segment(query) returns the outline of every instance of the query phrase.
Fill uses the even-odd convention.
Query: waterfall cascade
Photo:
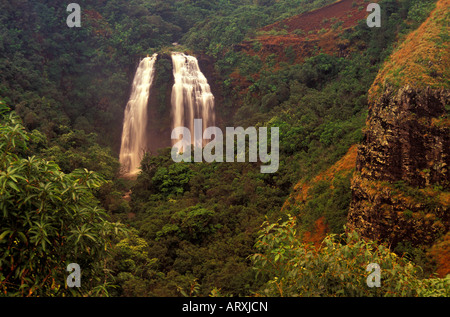
[[[174,52],[172,56],[174,82],[171,94],[171,113],[172,129],[179,127],[187,127],[191,132],[191,144],[184,144],[178,151],[183,152],[185,147],[194,144],[201,147],[205,145],[206,141],[195,141],[194,128],[194,119],[202,119],[202,132],[207,128],[215,125],[214,97],[206,78],[199,68],[198,60],[194,57],[182,53]],[[143,154],[153,142],[149,138],[147,125],[149,112],[148,108],[150,91],[154,76],[157,53],[152,56],[142,59],[138,67],[133,81],[131,94],[125,110],[121,145],[119,158],[122,170],[122,176],[133,177],[138,173]],[[173,139],[172,146],[176,143],[177,139]],[[154,144],[159,140],[153,140]]]
[[[202,119],[203,131],[207,128],[215,125],[215,120],[214,97],[206,78],[199,68],[198,61],[195,57],[183,54],[175,51],[172,55],[174,82],[171,98],[172,108],[172,128],[181,127],[187,127],[191,132],[191,144],[202,147],[201,141],[195,141],[199,144],[194,143],[194,119]],[[187,143],[178,151],[182,152]],[[172,144],[178,142],[175,138]]]
[[[119,158],[124,176],[134,176],[138,173],[143,154],[146,150],[148,141],[146,132],[147,128],[148,109],[148,103],[151,85],[153,81],[154,73],[154,66],[157,58],[157,54],[153,54],[153,56],[142,59],[138,67],[133,81],[131,94],[125,110],[121,145]]]

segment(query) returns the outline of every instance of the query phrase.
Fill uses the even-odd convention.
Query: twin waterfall
[[[172,91],[172,120],[173,118],[172,128],[181,127],[187,127],[191,132],[191,144],[200,147],[206,144],[194,144],[194,119],[202,119],[203,124],[202,131],[215,124],[214,98],[206,78],[200,70],[197,59],[194,57],[186,55],[182,53],[172,53],[173,71],[175,82]],[[191,146],[185,143],[179,151],[183,152],[186,146]]]
[[[174,52],[172,56],[174,83],[171,98],[171,105],[172,129],[176,127],[186,127],[194,132],[194,119],[203,119],[203,130],[215,124],[214,98],[206,78],[200,70],[197,59],[192,56]],[[135,74],[130,98],[125,110],[121,145],[119,158],[123,176],[133,177],[138,174],[142,158],[152,140],[149,140],[147,126],[149,112],[148,107],[150,91],[154,76],[157,53],[152,56],[142,59]],[[192,138],[192,145],[195,140]],[[173,143],[178,141],[173,139]]]

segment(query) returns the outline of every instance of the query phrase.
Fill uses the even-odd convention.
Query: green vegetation
[[[106,269],[106,259],[110,251],[107,246],[124,230],[119,224],[108,222],[106,213],[100,207],[93,193],[95,189],[100,187],[103,181],[99,176],[86,170],[75,170],[69,174],[64,174],[56,164],[34,156],[24,157],[30,137],[26,132],[15,114],[7,109],[4,104],[0,102],[0,111],[3,115],[0,121],[0,207],[2,220],[0,227],[0,262],[2,269],[0,273],[0,288],[3,293],[15,296],[107,295],[109,285],[112,280]],[[83,268],[83,282],[88,286],[82,291],[65,287],[66,268],[69,263],[79,263]]]
[[[312,188],[308,194],[311,196],[301,211],[301,223],[300,227],[304,230],[309,230],[320,217],[325,216],[330,231],[334,233],[343,233],[346,220],[347,212],[351,198],[350,181],[351,173],[349,173],[344,177],[338,175],[332,185],[326,181],[320,181]]]
[[[330,235],[326,237],[319,248],[315,249],[312,245],[301,243],[296,231],[296,220],[290,216],[288,221],[278,224],[263,223],[256,245],[260,253],[253,254],[252,259],[258,273],[265,276],[268,280],[258,294],[264,296],[348,296],[352,297],[383,296],[395,296],[448,297],[450,293],[450,276],[444,279],[434,278],[424,279],[418,278],[420,267],[392,253],[386,246],[362,239],[355,233],[349,233],[338,235]],[[380,267],[382,273],[379,287],[367,287],[367,281],[369,273],[365,270],[370,263],[377,263]]]
[[[224,294],[249,295],[253,285],[258,282],[253,279],[254,274],[246,258],[252,251],[256,232],[265,215],[278,210],[284,199],[283,192],[278,188],[267,185],[271,178],[265,180],[258,167],[248,163],[209,164],[189,163],[180,164],[172,162],[168,148],[158,156],[146,156],[142,162],[143,170],[132,189],[131,210],[137,214],[133,223],[140,235],[150,245],[146,250],[149,259],[157,259],[153,266],[157,279],[144,276],[140,281],[147,288],[129,289],[121,284],[120,293],[136,296],[181,296],[181,290],[187,291],[194,282],[197,287],[197,296],[208,296],[214,288],[220,288]],[[170,185],[168,175],[172,175]]]

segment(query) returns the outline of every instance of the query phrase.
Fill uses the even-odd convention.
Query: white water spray
[[[194,119],[202,119],[203,127],[203,131],[208,127],[215,126],[215,120],[214,97],[206,78],[199,68],[198,61],[195,57],[176,52],[175,51],[172,55],[174,82],[171,99],[172,105],[172,128],[183,127],[187,127],[190,131],[194,131]],[[207,143],[200,138],[197,138],[192,134],[191,144],[196,146],[201,147]],[[178,151],[183,152],[185,147],[191,145],[189,144],[184,144]],[[178,139],[174,139],[173,144],[177,143]]]
[[[125,110],[121,146],[119,158],[124,176],[135,176],[139,171],[140,164],[147,147],[148,142],[146,133],[148,117],[148,102],[150,91],[154,76],[154,66],[157,58],[157,54],[153,54],[153,56],[142,59],[139,65],[134,78],[130,97]]]

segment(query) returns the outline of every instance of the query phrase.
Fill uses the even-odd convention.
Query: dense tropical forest
[[[448,1],[416,0],[342,1],[347,11],[335,16],[322,8],[335,4],[335,0],[139,0],[80,1],[82,27],[67,27],[67,5],[55,0],[0,0],[0,296],[100,296],[135,297],[210,296],[450,296],[448,261],[450,256],[448,227],[431,244],[421,245],[405,239],[395,245],[363,238],[347,228],[357,145],[364,140],[366,120],[369,114],[368,94],[380,70],[405,39],[439,9],[442,17],[442,41],[434,44],[443,49],[442,59],[448,58]],[[218,127],[279,127],[279,167],[276,173],[260,173],[261,162],[173,162],[170,146],[144,153],[136,179],[122,178],[119,154],[125,108],[137,66],[143,57],[158,53],[154,83],[154,105],[161,116],[169,111],[172,74],[171,53],[178,50],[197,57],[214,93]],[[434,204],[434,197],[448,197],[449,179],[433,187],[433,196],[398,181],[391,186]],[[382,27],[368,28],[366,6],[376,1],[381,7]],[[367,287],[367,264],[378,263],[382,271],[382,287]],[[67,286],[68,263],[79,263],[82,272],[81,287]],[[440,125],[448,125],[448,105]],[[312,18],[305,27],[298,27],[307,16]],[[448,90],[448,76],[441,85]]]

